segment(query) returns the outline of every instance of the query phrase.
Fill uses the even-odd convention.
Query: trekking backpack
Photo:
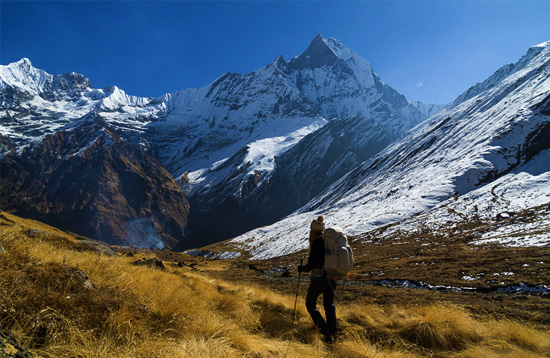
[[[347,237],[343,233],[341,228],[333,227],[325,230],[325,231],[322,237],[325,245],[325,260],[324,269],[329,277],[333,276],[344,277],[350,272],[353,266],[354,259],[352,250],[348,243]]]

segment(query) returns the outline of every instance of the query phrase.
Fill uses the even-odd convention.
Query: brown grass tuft
[[[481,334],[479,324],[464,311],[456,307],[434,306],[428,307],[421,307],[410,309],[404,319],[395,322],[399,335],[408,341],[426,348],[448,350],[454,350],[464,348],[468,343],[472,343],[480,340]]]
[[[366,341],[358,336],[353,337],[348,337],[344,342],[337,344],[333,351],[334,357],[343,358],[366,358],[364,357],[373,358],[410,358],[419,357],[416,354],[405,352],[399,349],[389,349]]]

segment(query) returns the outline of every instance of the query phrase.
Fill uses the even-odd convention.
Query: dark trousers
[[[312,279],[306,297],[306,307],[315,324],[319,329],[320,333],[326,336],[336,335],[338,326],[335,309],[335,297],[336,281],[325,279]],[[317,298],[323,293],[323,304],[326,316],[326,321],[325,321],[317,308]]]

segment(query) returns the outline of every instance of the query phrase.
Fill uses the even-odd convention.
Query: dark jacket
[[[323,270],[325,258],[325,245],[322,236],[318,236],[313,242],[311,248],[308,259],[308,262],[304,265],[300,267],[300,271],[306,272],[315,271],[321,271],[316,274],[312,272],[312,276],[320,277],[324,276],[324,270]]]

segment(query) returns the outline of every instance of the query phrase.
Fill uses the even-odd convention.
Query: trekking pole
[[[299,288],[301,276],[301,272],[299,272],[299,274],[297,286],[295,302],[294,306],[292,322],[294,324],[295,319],[296,315],[296,309],[298,296],[299,292]],[[301,267],[303,264],[303,259],[301,259],[300,264]]]

